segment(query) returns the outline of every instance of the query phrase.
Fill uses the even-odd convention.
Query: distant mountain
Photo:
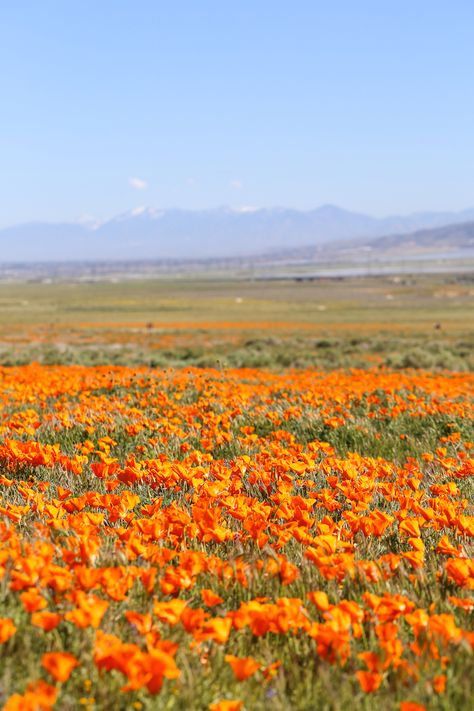
[[[311,245],[275,250],[267,253],[267,259],[280,262],[305,261],[332,261],[365,260],[369,257],[374,259],[393,258],[436,258],[449,257],[461,259],[466,256],[474,259],[474,221],[460,223],[456,223],[440,227],[418,230],[413,232],[392,234],[383,236],[336,241],[319,245]]]
[[[464,250],[470,249],[474,250],[474,221],[457,224],[453,224],[441,227],[421,230],[406,234],[400,234],[384,236],[368,241],[366,245],[373,249],[388,251],[394,249],[398,250],[403,249],[439,251]]]
[[[29,223],[0,230],[0,262],[29,262],[118,260],[223,258],[253,255],[296,248],[328,246],[341,241],[356,240],[363,242],[371,239],[398,235],[394,239],[414,231],[467,222],[474,219],[474,209],[461,212],[417,213],[411,215],[376,218],[327,205],[308,211],[282,208],[260,209],[248,208],[234,209],[225,207],[198,211],[174,209],[159,210],[150,208],[138,208],[101,223]]]

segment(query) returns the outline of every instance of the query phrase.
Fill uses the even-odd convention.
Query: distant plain
[[[115,281],[21,282],[0,284],[0,361],[5,364],[30,361],[140,364],[158,367],[171,365],[297,367],[357,367],[370,365],[465,370],[474,369],[474,274],[448,273],[315,279],[310,281],[284,280],[257,280],[235,275],[226,278],[203,275]]]

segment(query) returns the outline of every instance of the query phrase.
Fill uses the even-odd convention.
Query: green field
[[[142,280],[125,280],[117,282],[26,283],[0,284],[0,323],[20,322],[25,323],[95,321],[140,321],[152,319],[160,322],[221,320],[242,321],[273,321],[292,320],[317,324],[386,321],[409,327],[415,325],[432,325],[434,320],[445,320],[445,326],[462,324],[472,316],[474,301],[474,275],[457,275],[453,274],[383,277],[317,279],[313,281],[261,281],[243,279],[169,278]]]
[[[393,367],[406,366],[467,370],[473,368],[474,276],[466,274],[319,279],[314,281],[268,280],[175,277],[143,280],[124,279],[116,281],[4,283],[0,285],[0,358],[3,363],[21,363],[33,358],[45,362],[93,362],[146,363],[158,366],[188,364],[258,365],[284,367],[294,365],[326,367],[382,363]]]

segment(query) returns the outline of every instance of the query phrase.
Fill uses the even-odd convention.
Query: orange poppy
[[[201,589],[201,596],[205,605],[208,607],[213,607],[222,603],[224,599],[209,589]]]
[[[362,690],[366,693],[371,693],[377,690],[380,686],[383,678],[381,674],[377,672],[365,671],[357,671],[356,676],[358,680]]]
[[[43,654],[42,659],[42,665],[55,680],[60,682],[64,682],[68,680],[73,670],[79,663],[75,656],[66,652],[51,652]]]
[[[9,639],[15,634],[17,628],[13,622],[10,618],[0,618],[0,644],[5,643]]]
[[[46,632],[50,631],[58,626],[62,618],[60,614],[46,611],[41,612],[37,612],[32,614],[31,621],[33,625],[41,628]]]
[[[231,655],[225,655],[225,661],[228,662],[231,667],[235,677],[238,681],[242,681],[253,675],[261,666],[261,664],[251,657],[245,657],[241,658]]]
[[[221,701],[210,703],[209,706],[210,711],[240,711],[243,707],[243,701],[239,700],[221,700]]]

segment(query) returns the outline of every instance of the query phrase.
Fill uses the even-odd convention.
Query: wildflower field
[[[0,368],[0,702],[6,711],[38,709],[177,709],[224,711],[342,709],[473,709],[473,514],[472,509],[474,374],[378,368],[327,371],[188,368],[170,369],[113,366],[33,365]]]

